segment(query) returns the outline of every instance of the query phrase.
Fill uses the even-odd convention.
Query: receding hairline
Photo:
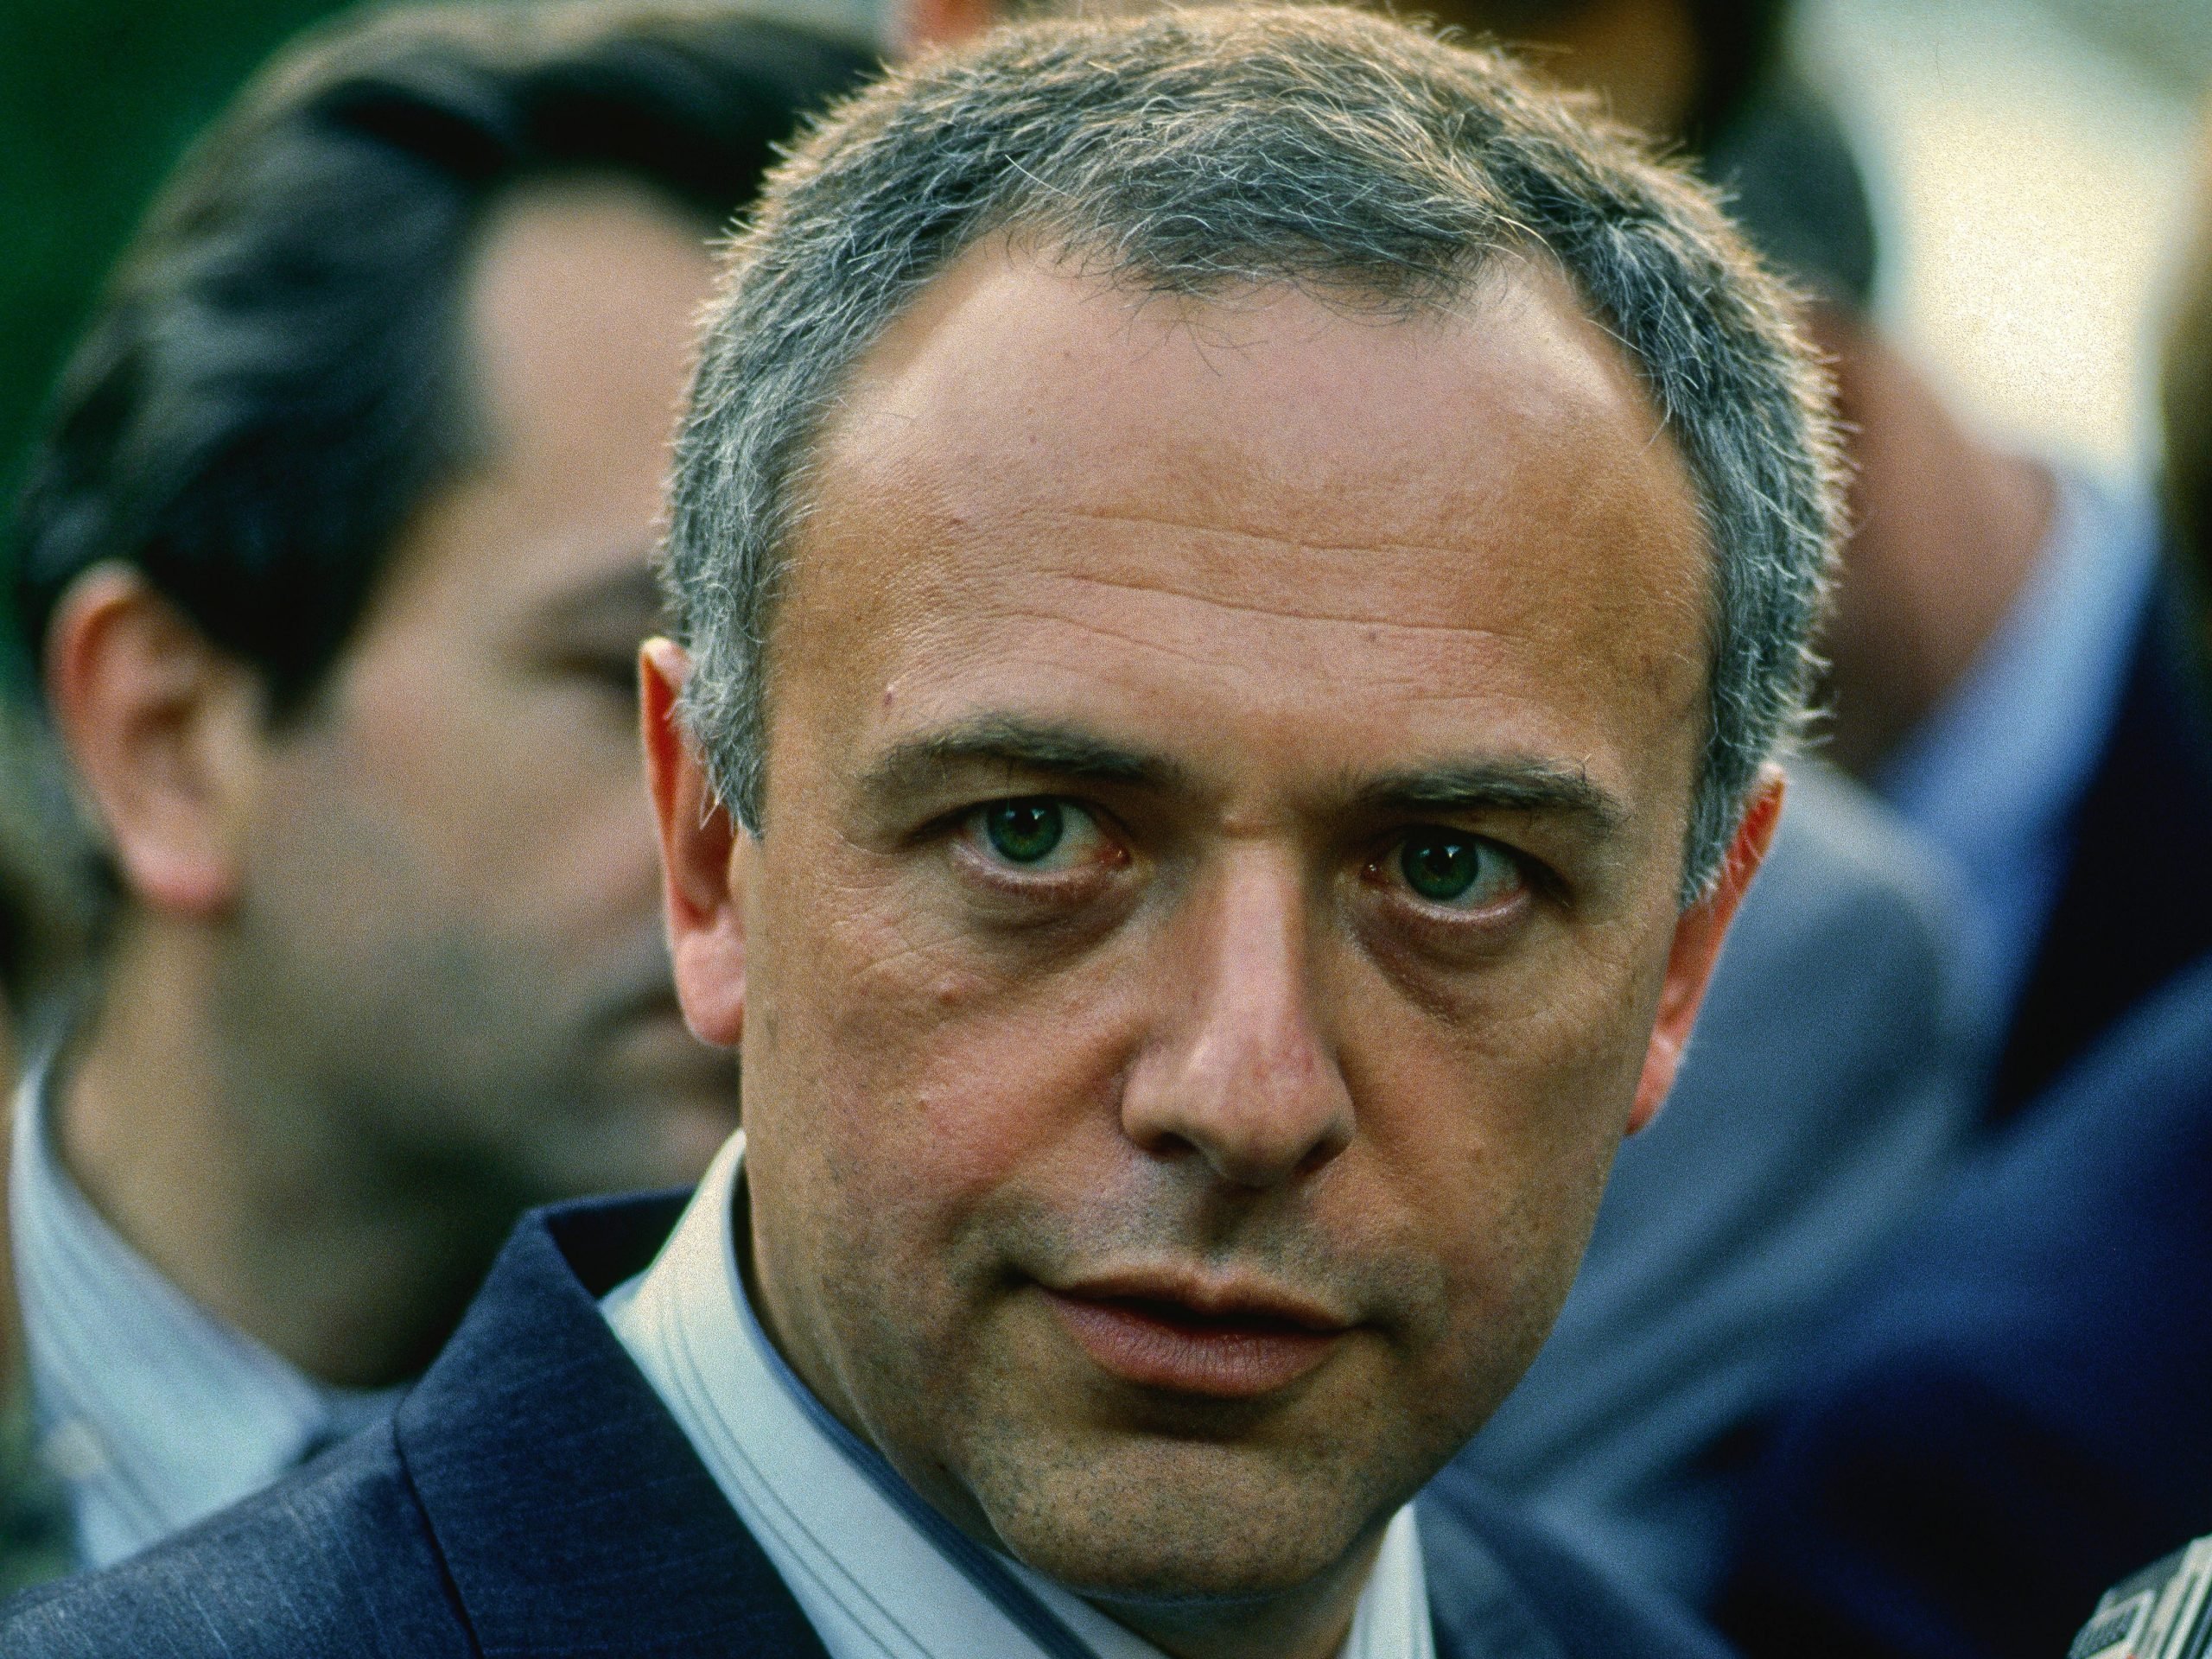
[[[1761,769],[1800,731],[1816,656],[1809,645],[1840,532],[1842,466],[1820,366],[1790,315],[1789,295],[1728,226],[1711,192],[1582,101],[1557,96],[1505,56],[1340,7],[1265,3],[1152,15],[1141,19],[1022,25],[899,69],[834,114],[774,177],[752,227],[737,240],[680,455],[667,566],[699,664],[683,698],[719,793],[749,823],[760,795],[760,626],[796,522],[797,462],[836,404],[836,386],[880,327],[995,219],[1066,215],[1173,290],[1354,273],[1395,296],[1452,282],[1465,261],[1523,235],[1553,252],[1631,356],[1690,464],[1713,565],[1705,741],[1682,893],[1690,903],[1713,880]]]
[[[1709,611],[1719,577],[1719,553],[1694,467],[1632,352],[1591,305],[1567,268],[1543,245],[1523,240],[1505,244],[1467,261],[1452,293],[1395,294],[1359,281],[1355,270],[1340,284],[1318,284],[1292,276],[1229,283],[1211,291],[1152,286],[1140,264],[1108,263],[1106,254],[1046,222],[1000,225],[960,250],[893,311],[847,365],[827,410],[798,448],[786,486],[795,512],[790,532],[779,546],[759,641],[763,740],[772,724],[776,627],[788,594],[785,590],[824,497],[825,473],[868,390],[896,374],[897,365],[926,350],[943,307],[959,304],[961,287],[1007,265],[1026,265],[1091,288],[1098,298],[1124,297],[1135,311],[1162,304],[1186,308],[1182,321],[1196,328],[1202,313],[1290,294],[1307,298],[1329,313],[1388,327],[1421,322],[1474,326],[1533,293],[1592,332],[1592,360],[1599,363],[1652,443],[1662,443],[1694,524],[1700,586],[1692,605],[1702,660],[1698,686],[1700,741],[1717,646]],[[887,374],[880,356],[888,345],[899,356]],[[1052,465],[1051,450],[1038,463]]]

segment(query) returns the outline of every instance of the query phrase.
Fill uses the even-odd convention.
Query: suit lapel
[[[397,1414],[397,1440],[463,1611],[485,1655],[746,1656],[747,1659],[823,1659],[823,1649],[786,1588],[601,1319],[595,1299],[645,1267],[681,1212],[681,1197],[586,1205],[524,1219],[453,1341]]]

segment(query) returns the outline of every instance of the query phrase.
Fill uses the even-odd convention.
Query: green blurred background
[[[11,493],[41,401],[98,293],[103,274],[129,236],[146,200],[197,131],[276,43],[339,7],[321,0],[0,0],[0,473]]]
[[[103,276],[130,235],[148,199],[190,142],[259,63],[290,35],[344,7],[328,0],[0,0],[0,503],[12,496],[44,396],[98,295]],[[873,15],[872,0],[766,0],[765,9],[857,29]]]

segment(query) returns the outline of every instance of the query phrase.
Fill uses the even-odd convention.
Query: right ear
[[[125,885],[137,900],[158,912],[202,920],[217,919],[229,911],[239,891],[244,838],[257,781],[264,713],[259,682],[251,671],[213,645],[134,569],[108,563],[86,571],[65,590],[47,631],[44,685],[59,739],[111,845]]]
[[[675,982],[687,1024],[696,1037],[711,1045],[734,1047],[742,1039],[745,1001],[745,930],[741,849],[747,838],[714,794],[699,754],[681,717],[678,702],[691,665],[683,647],[658,637],[642,645],[639,660],[641,730],[649,793],[662,852],[665,918]]]

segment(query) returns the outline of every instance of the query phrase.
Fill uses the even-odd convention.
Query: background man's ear
[[[1713,890],[1681,914],[1675,928],[1656,1023],[1639,1081],[1628,1132],[1640,1131],[1656,1116],[1668,1095],[1687,1050],[1698,1011],[1731,923],[1770,847],[1783,807],[1786,783],[1779,769],[1770,766],[1751,798]]]
[[[678,702],[691,666],[684,649],[663,638],[647,641],[640,650],[640,719],[648,790],[662,852],[665,919],[676,984],[687,1023],[696,1036],[712,1045],[736,1046],[743,1030],[746,956],[742,854],[750,841],[715,798],[679,711]]]
[[[244,836],[258,783],[265,715],[259,679],[245,665],[219,650],[134,569],[110,563],[86,571],[64,594],[48,630],[44,684],[59,738],[88,804],[105,830],[126,887],[140,904],[172,915],[209,920],[226,913],[238,894]]]

